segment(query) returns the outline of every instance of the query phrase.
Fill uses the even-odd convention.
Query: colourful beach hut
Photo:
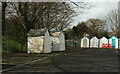
[[[103,46],[103,44],[108,44],[108,39],[106,37],[102,37],[100,40],[99,48],[102,48]]]
[[[113,35],[110,39],[109,37],[109,44],[112,44],[112,48],[118,49],[118,38],[114,36]]]

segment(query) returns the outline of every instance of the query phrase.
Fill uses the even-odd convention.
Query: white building
[[[50,31],[51,38],[52,42],[52,51],[65,51],[65,37],[62,31]]]
[[[119,46],[119,50],[120,48],[120,39],[118,40],[119,44],[118,42]]]
[[[50,53],[51,51],[51,46],[52,48],[51,44],[51,40],[49,39],[51,39],[49,33],[47,29],[31,29],[27,35],[28,35],[28,39],[27,37],[28,41],[27,40],[28,48],[28,53]]]
[[[94,36],[90,41],[90,48],[98,48],[98,43],[99,39],[98,38]]]
[[[89,39],[87,37],[83,37],[81,40],[81,48],[89,48]]]
[[[102,48],[103,43],[104,44],[108,44],[108,39],[106,37],[102,37],[100,40],[99,48]]]

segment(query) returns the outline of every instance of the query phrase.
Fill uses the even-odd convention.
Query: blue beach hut
[[[110,39],[109,37],[109,44],[112,44],[112,48],[118,49],[118,38],[114,36],[113,35]]]

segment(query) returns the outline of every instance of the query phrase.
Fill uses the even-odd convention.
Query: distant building
[[[82,36],[87,37],[90,35],[88,33],[83,33],[85,34]]]
[[[108,32],[108,35],[109,37],[116,36],[116,33],[114,32]]]

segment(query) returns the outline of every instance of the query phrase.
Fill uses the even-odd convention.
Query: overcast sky
[[[93,0],[89,0],[88,2],[92,3],[95,7],[93,7],[90,9],[85,11],[85,13],[77,16],[74,20],[72,24],[72,26],[77,25],[78,22],[85,21],[88,19],[92,18],[105,19],[105,17],[111,10],[118,9],[118,1],[120,0],[113,0],[115,1],[111,0],[113,1],[109,0],[110,1],[106,0],[107,1],[103,0],[95,0],[97,1]],[[76,1],[77,1],[78,0],[76,0]],[[86,1],[86,2],[87,2],[88,1]]]
[[[118,3],[120,0],[72,0],[70,1],[76,2],[89,2],[95,6],[95,7],[90,8],[92,9],[86,10],[84,14],[81,14],[76,17],[75,18],[73,21],[74,22],[70,24],[73,25],[70,27],[76,26],[79,22],[83,21],[87,21],[85,20],[92,18],[105,19],[105,15],[106,17],[107,15],[111,10],[118,9]],[[60,0],[7,0],[8,1],[13,2],[18,1],[16,2],[21,1],[19,2],[26,1],[41,2],[51,2],[51,1],[55,2]],[[61,0],[64,1],[68,1],[70,0]],[[4,1],[6,1],[4,0],[2,0]]]

